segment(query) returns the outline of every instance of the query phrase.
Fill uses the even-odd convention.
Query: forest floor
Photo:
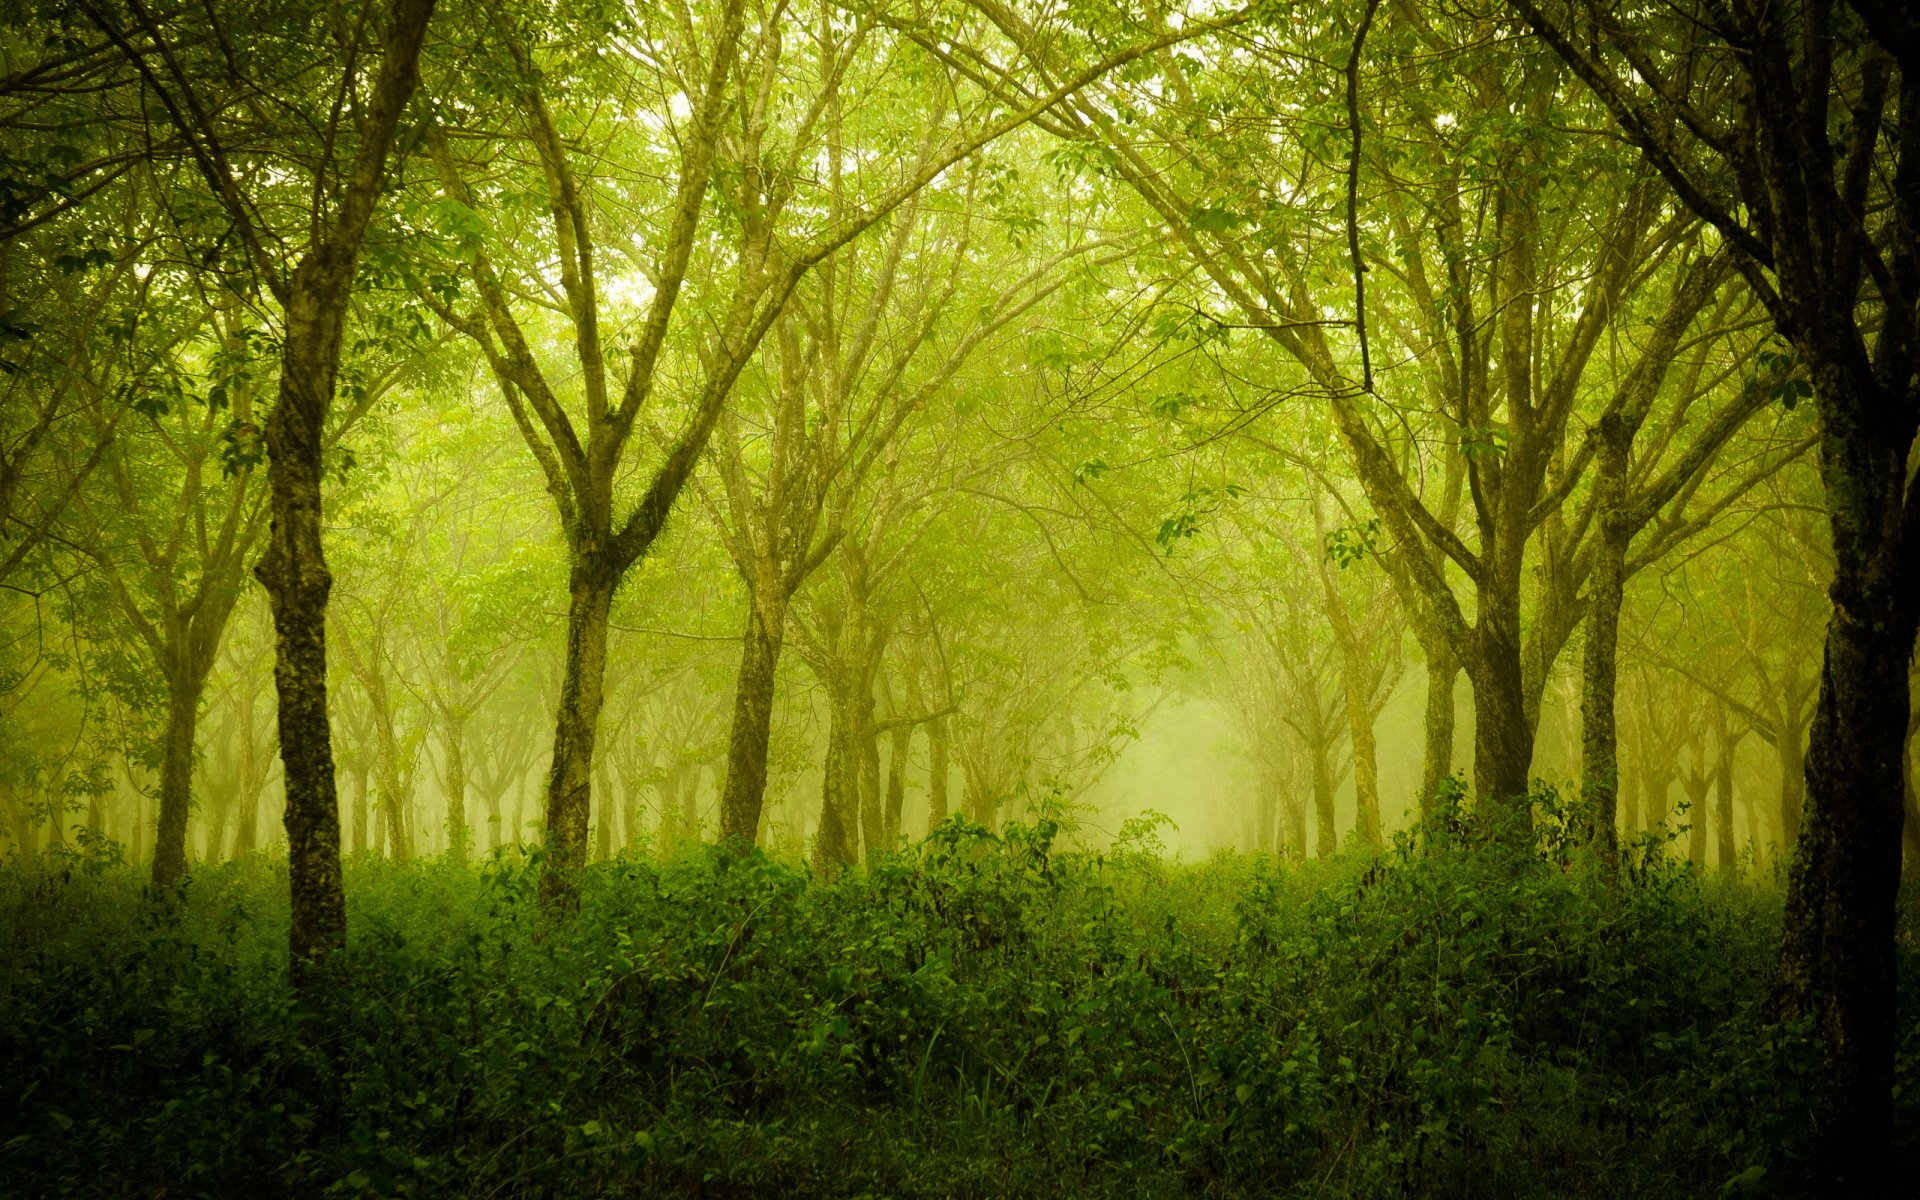
[[[1291,865],[1243,855],[1180,866],[1152,853],[1150,837],[1102,856],[1056,850],[1048,825],[993,834],[955,824],[888,862],[825,881],[794,865],[694,848],[667,860],[617,859],[587,871],[578,911],[560,920],[538,914],[532,865],[513,855],[478,865],[353,861],[348,873],[353,938],[328,986],[297,1002],[285,979],[286,866],[268,855],[201,870],[179,892],[156,896],[133,869],[72,858],[0,868],[0,1192],[17,1195],[812,1196],[1476,1196],[1764,1194],[1791,1187],[1811,1062],[1797,1031],[1768,1024],[1766,995],[1778,924],[1778,892],[1660,863],[1607,888],[1577,864],[1454,845]],[[1913,1165],[1920,1134],[1916,898],[1903,898],[1901,1154]]]

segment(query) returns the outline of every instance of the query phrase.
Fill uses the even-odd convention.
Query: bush
[[[477,867],[356,861],[348,870],[353,938],[325,989],[297,1000],[285,983],[285,865],[262,857],[201,871],[177,892],[157,896],[123,866],[0,869],[0,919],[12,950],[0,972],[0,1175],[6,1190],[35,1195],[1309,1195],[1697,1195],[1791,1180],[1808,1064],[1795,1031],[1767,1026],[1764,1001],[1778,918],[1775,898],[1644,854],[1616,888],[1565,855],[1519,856],[1477,843],[1470,819],[1453,812],[1381,856],[1292,865],[1237,854],[1180,866],[1154,851],[1151,822],[1111,857],[1061,851],[1050,823],[993,832],[955,820],[898,857],[827,880],[768,858],[694,849],[667,860],[615,859],[586,873],[577,914],[550,921],[533,904],[538,863],[504,855]],[[1909,1132],[1915,1067],[1910,1031],[1901,1067]]]

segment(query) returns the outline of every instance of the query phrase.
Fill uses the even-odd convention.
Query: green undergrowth
[[[175,895],[155,896],[126,868],[11,866],[0,877],[0,1191],[21,1195],[810,1196],[1545,1195],[1686,1196],[1765,1193],[1791,1186],[1810,1061],[1792,1032],[1767,1024],[1765,991],[1777,932],[1777,895],[1657,864],[1608,889],[1580,864],[1408,837],[1384,855],[1291,865],[1238,855],[1185,866],[1136,848],[1098,856],[1057,850],[1050,824],[999,834],[954,822],[894,860],[828,880],[771,859],[693,850],[668,860],[616,860],[587,871],[576,914],[543,919],[533,902],[537,866],[513,856],[474,866],[358,861],[348,872],[353,939],[320,994],[296,1003],[284,972],[285,864],[264,857],[201,871]],[[1912,1157],[1916,1054],[1912,994],[1904,997],[1903,1152]],[[1902,970],[1916,965],[1909,903]]]

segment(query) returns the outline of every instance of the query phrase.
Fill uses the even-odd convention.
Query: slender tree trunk
[[[1427,650],[1428,665],[1424,725],[1425,736],[1421,787],[1419,801],[1422,819],[1429,818],[1443,781],[1451,776],[1456,726],[1455,690],[1460,667],[1458,659],[1439,637]]]
[[[1582,665],[1582,712],[1581,721],[1582,787],[1589,842],[1609,874],[1618,868],[1618,805],[1620,781],[1615,707],[1619,618],[1624,596],[1625,558],[1632,532],[1621,509],[1625,496],[1632,427],[1619,411],[1609,411],[1598,421],[1597,519],[1599,535],[1589,589],[1588,626]]]
[[[1774,744],[1781,777],[1778,815],[1783,837],[1782,854],[1790,854],[1798,838],[1806,791],[1806,764],[1800,729],[1796,723],[1792,728],[1784,727],[1778,731]]]
[[[772,716],[784,624],[784,605],[762,604],[756,599],[750,606],[737,679],[728,749],[726,786],[721,805],[721,838],[724,843],[740,849],[757,841],[762,820]]]
[[[823,774],[821,815],[814,856],[815,866],[828,872],[850,865],[858,859],[858,844],[860,751],[856,741],[857,718],[854,711],[855,699],[850,688],[829,686],[829,733]]]
[[[949,813],[949,736],[947,718],[941,715],[928,723],[928,739],[929,747],[928,828],[930,832],[946,821]]]
[[[1718,861],[1722,871],[1737,872],[1737,850],[1734,831],[1734,812],[1733,775],[1734,759],[1740,737],[1730,732],[1723,713],[1719,718],[1717,737],[1719,754],[1714,776],[1715,798],[1713,818]]]
[[[1648,769],[1645,778],[1646,782],[1643,788],[1643,821],[1648,831],[1664,835],[1668,828],[1670,812],[1669,797],[1673,780],[1670,771]]]
[[[594,791],[597,797],[593,825],[596,861],[604,861],[611,857],[615,802],[609,773],[603,758],[595,764],[594,775],[596,781]]]
[[[681,793],[687,771],[684,765],[676,763],[658,785],[660,817],[656,833],[656,850],[663,858],[673,852],[678,840],[676,831],[680,820]]]
[[[322,243],[299,265],[285,310],[286,325],[278,400],[265,422],[272,531],[256,574],[268,594],[276,633],[275,679],[280,746],[284,767],[291,903],[290,938],[291,969],[298,987],[346,937],[346,917],[341,867],[339,818],[327,696],[326,612],[332,581],[323,550],[322,491],[325,423],[333,395],[354,261]]]
[[[453,861],[464,863],[469,857],[471,834],[468,824],[466,806],[468,774],[464,749],[465,730],[468,718],[463,714],[451,714],[444,721],[445,752],[447,757],[446,787],[448,852]]]
[[[1335,821],[1333,780],[1326,759],[1326,748],[1317,746],[1312,749],[1312,786],[1315,817],[1318,828],[1317,851],[1321,858],[1331,858],[1337,854],[1339,845]]]
[[[355,852],[366,853],[370,848],[369,819],[369,790],[370,762],[363,750],[360,758],[353,765],[349,775],[353,782],[352,827],[352,845]]]
[[[864,853],[863,861],[871,863],[894,849],[887,835],[886,822],[882,809],[881,777],[877,736],[873,732],[874,703],[872,690],[869,686],[862,689],[854,703],[855,728],[853,745],[857,757],[858,785]]]
[[[1377,753],[1372,713],[1360,673],[1363,664],[1359,660],[1359,653],[1349,655],[1345,677],[1346,710],[1353,755],[1357,829],[1368,846],[1379,847],[1383,842],[1379,795]]]
[[[1629,839],[1637,835],[1642,827],[1642,806],[1641,799],[1645,786],[1645,773],[1640,771],[1621,772],[1621,807],[1620,834]]]
[[[617,576],[593,557],[578,554],[570,574],[568,625],[563,683],[558,708],[545,814],[548,857],[540,883],[541,902],[549,907],[572,904],[572,874],[585,859],[587,848],[592,765],[603,692],[609,617]]]
[[[154,884],[162,888],[174,886],[187,871],[186,845],[200,689],[192,680],[182,679],[170,683],[166,726],[164,732],[159,815],[151,877]],[[217,841],[209,845],[209,856],[218,858]]]
[[[1711,772],[1702,769],[1688,771],[1681,776],[1682,786],[1689,800],[1687,848],[1687,859],[1696,866],[1706,866],[1709,820],[1708,801],[1712,780]]]
[[[913,731],[913,726],[901,725],[891,729],[887,770],[884,815],[888,846],[898,846],[900,841],[905,794],[905,774]]]

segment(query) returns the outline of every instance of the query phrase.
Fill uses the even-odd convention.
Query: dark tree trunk
[[[1428,649],[1428,672],[1424,721],[1425,736],[1421,788],[1419,802],[1423,819],[1431,816],[1434,801],[1444,780],[1451,776],[1456,726],[1455,689],[1460,668],[1457,657],[1436,637],[1436,645]]]
[[[815,867],[829,872],[852,864],[858,856],[858,799],[859,749],[855,741],[854,696],[837,689],[830,689],[829,734],[823,773],[821,812],[814,855]]]
[[[1597,519],[1599,535],[1591,577],[1586,640],[1582,665],[1582,786],[1589,842],[1609,874],[1618,868],[1618,806],[1620,782],[1615,706],[1619,617],[1624,595],[1625,557],[1632,534],[1621,508],[1624,502],[1633,427],[1618,411],[1608,411],[1598,423]]]
[[[1479,657],[1470,672],[1475,708],[1475,788],[1483,816],[1492,823],[1497,839],[1521,843],[1532,837],[1529,776],[1535,731],[1527,715],[1517,613],[1486,612],[1482,616]]]
[[[268,544],[256,572],[270,599],[276,634],[275,678],[280,745],[284,768],[291,899],[290,952],[295,980],[304,980],[345,939],[346,921],[341,869],[339,820],[327,696],[326,611],[332,580],[323,551],[321,497],[325,421],[333,393],[353,262],[333,263],[322,252],[302,263],[286,313],[287,325],[278,402],[266,421],[272,525]],[[319,288],[300,287],[300,279],[311,274],[335,275]]]
[[[1824,1036],[1825,1097],[1817,1119],[1822,1175],[1839,1186],[1860,1186],[1872,1182],[1892,1136],[1896,983],[1894,942],[1902,817],[1902,771],[1909,711],[1908,669],[1915,637],[1914,581],[1902,547],[1907,448],[1910,442],[1876,426],[1896,408],[1887,397],[1877,408],[1823,404],[1822,456],[1835,552],[1833,604],[1806,764],[1806,809],[1789,877],[1781,959],[1782,1008],[1788,1015],[1811,1014]],[[1815,372],[1816,395],[1841,386]]]
[[[721,839],[727,845],[745,849],[757,840],[762,820],[778,662],[783,645],[784,611],[765,611],[757,601],[750,606],[737,679],[728,749],[726,786],[721,805]]]
[[[170,687],[166,728],[164,732],[159,811],[151,878],[156,887],[171,887],[185,875],[187,868],[186,846],[193,770],[193,760],[201,686],[192,680],[179,680]],[[209,845],[209,856],[218,859],[217,840]]]
[[[602,706],[608,630],[611,604],[618,576],[590,555],[578,555],[570,573],[568,622],[564,672],[546,800],[546,842],[548,853],[538,892],[545,907],[568,906],[573,902],[573,874],[586,859],[592,770],[599,715]]]

